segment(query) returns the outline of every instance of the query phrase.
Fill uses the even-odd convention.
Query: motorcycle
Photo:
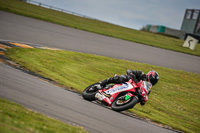
[[[121,84],[107,85],[101,89],[99,90],[95,90],[90,88],[100,83],[96,83],[89,86],[85,88],[82,94],[82,95],[84,99],[89,101],[93,101],[97,100],[97,101],[106,105],[107,106],[111,107],[111,109],[118,112],[133,108],[135,105],[141,101],[141,99],[146,102],[148,99],[148,98],[147,94],[151,87],[152,87],[151,83],[144,81],[141,80],[139,83],[135,83],[131,78],[129,81]]]

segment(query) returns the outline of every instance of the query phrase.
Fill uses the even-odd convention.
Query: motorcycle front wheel
[[[121,100],[119,96],[114,102],[113,102],[111,106],[112,110],[119,112],[122,111],[132,108],[137,104],[139,100],[138,97],[132,96],[134,97],[129,98],[131,99],[125,100]]]
[[[90,91],[90,88],[95,85],[100,83],[96,83],[94,84],[93,84],[85,88],[82,94],[82,97],[86,100],[90,101],[94,101],[95,100],[95,96],[98,91]]]

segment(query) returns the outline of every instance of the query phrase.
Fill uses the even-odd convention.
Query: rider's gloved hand
[[[137,91],[140,101],[141,106],[142,105],[145,105],[145,100],[142,96],[142,93],[139,87],[137,90]]]
[[[140,103],[141,105],[145,105],[145,101],[142,99],[141,98]]]
[[[131,78],[135,83],[139,83],[138,82],[135,75],[133,73],[129,73],[129,76],[131,76]]]
[[[137,88],[137,92],[139,96],[142,96],[142,93],[140,88]]]

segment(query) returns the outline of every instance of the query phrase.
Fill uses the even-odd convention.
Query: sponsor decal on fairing
[[[128,90],[134,87],[129,83],[124,83],[120,86],[118,86],[114,88],[110,89],[104,92],[107,94],[111,94],[112,96],[112,94],[124,91]]]

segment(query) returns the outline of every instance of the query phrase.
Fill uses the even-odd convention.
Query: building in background
[[[157,33],[165,35],[172,37],[178,38],[184,40],[185,38],[186,32],[184,31],[179,30],[166,27],[167,26],[159,25],[154,25],[148,24],[145,28],[144,26],[142,30],[148,31],[150,32]]]
[[[194,9],[186,9],[184,18],[182,23],[181,30],[187,32],[185,33],[191,34],[200,35],[200,10]]]
[[[183,18],[183,23],[182,21],[181,29],[179,30],[174,29],[159,25],[150,25],[150,24],[146,26],[143,30],[155,33],[161,33],[169,36],[176,37],[183,40],[184,39],[186,39],[188,35],[189,35],[200,41],[200,9],[186,9],[185,14]]]

